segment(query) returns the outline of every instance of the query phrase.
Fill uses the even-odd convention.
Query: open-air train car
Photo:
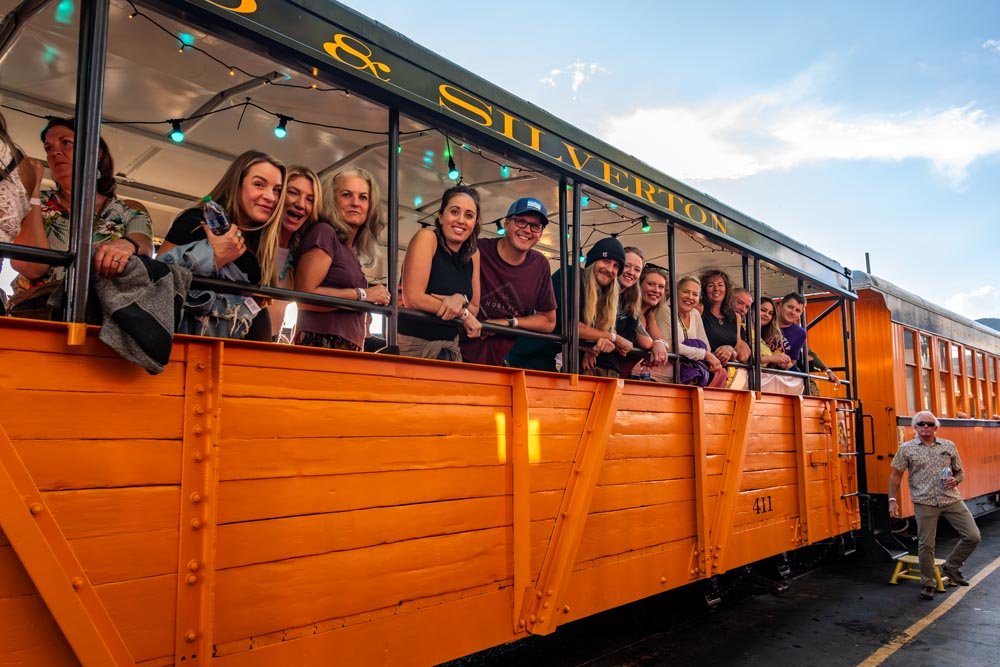
[[[831,540],[859,527],[851,353],[840,341],[824,352],[847,383],[825,397],[786,396],[536,372],[178,335],[166,371],[153,377],[115,356],[70,308],[69,322],[0,321],[0,662],[39,665],[120,665],[431,664],[521,638],[624,603],[712,577],[801,546]],[[433,218],[451,158],[482,194],[485,221],[499,218],[516,196],[537,195],[555,213],[539,247],[554,265],[576,269],[581,247],[611,232],[679,275],[711,266],[723,267],[755,293],[824,292],[849,302],[854,296],[848,272],[836,262],[629,157],[340,5],[312,0],[94,2],[0,2],[0,82],[7,125],[30,156],[42,156],[37,137],[47,115],[79,114],[77,146],[93,145],[97,119],[114,155],[121,193],[147,204],[160,236],[174,215],[205,192],[235,155],[252,146],[323,172],[358,163],[381,178],[389,227],[386,281],[396,286],[400,256],[417,225]],[[380,311],[390,343],[400,311],[396,304]],[[176,121],[187,136],[178,144],[166,137]],[[291,119],[281,140],[272,131],[281,116]],[[80,173],[77,188],[93,187],[93,175]],[[87,275],[72,246],[73,271]]]

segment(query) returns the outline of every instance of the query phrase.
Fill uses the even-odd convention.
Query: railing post
[[[384,332],[387,346],[393,346],[397,344],[399,301],[398,257],[399,253],[399,182],[398,184],[400,128],[398,108],[392,107],[389,112],[388,171],[388,189],[387,280],[387,286],[390,296],[391,313],[387,313]]]
[[[70,325],[70,344],[82,344],[90,279],[92,239],[94,225],[98,156],[103,98],[109,10],[109,0],[93,0],[80,3],[80,16],[77,89],[77,114],[75,130],[75,153],[71,202],[69,251],[74,254],[74,263],[67,272],[66,289],[66,318]]]

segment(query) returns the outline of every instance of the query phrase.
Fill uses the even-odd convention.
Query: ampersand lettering
[[[386,82],[390,81],[389,77],[383,77],[382,74],[388,74],[392,69],[384,63],[372,60],[373,52],[366,44],[348,35],[342,34],[336,34],[333,41],[324,43],[324,48],[327,53],[344,64],[358,70],[367,70],[378,79]]]

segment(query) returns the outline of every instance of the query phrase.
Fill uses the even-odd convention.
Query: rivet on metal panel
[[[200,570],[200,563],[196,560],[190,560],[187,565],[188,569],[192,572],[196,572]]]
[[[203,426],[197,425],[193,427],[193,432],[195,436],[200,436],[202,435],[204,431],[202,427]]]
[[[547,609],[550,607],[550,603],[548,602],[544,602],[542,606],[543,606],[543,609]]]
[[[185,642],[192,643],[196,641],[198,636],[196,632],[192,629],[189,629],[185,634]]]
[[[196,363],[196,368],[198,372],[204,372],[207,366],[206,365],[204,361],[200,361]]]
[[[190,499],[191,503],[197,505],[201,503],[203,499],[200,493],[195,492],[190,495]]]
[[[76,590],[81,589],[84,585],[84,579],[80,577],[74,577],[71,582],[72,587]]]
[[[193,585],[197,583],[198,583],[198,577],[197,575],[192,573],[192,574],[187,575],[186,579],[186,583],[189,585]]]
[[[524,629],[526,625],[524,619],[519,619],[518,624],[518,628],[520,629]]]
[[[561,513],[561,517],[565,518],[568,516],[568,512],[564,511],[562,512]]]
[[[29,510],[32,515],[39,515],[43,510],[43,506],[39,503],[33,503],[29,505]]]
[[[202,452],[195,452],[192,456],[192,460],[196,463],[198,463],[202,462],[204,457]]]
[[[550,590],[547,590],[546,595],[547,597],[551,597],[554,595],[554,591],[552,589],[548,589]]]
[[[204,410],[203,406],[199,405],[198,405],[194,407],[193,411],[195,415],[199,416],[204,414]]]
[[[195,386],[195,393],[200,396],[204,394],[205,392],[205,388],[203,385],[199,384]]]
[[[689,572],[693,575],[697,574],[697,569],[693,569]]]
[[[191,529],[194,530],[198,530],[202,527],[202,523],[200,519],[195,518],[191,520],[190,525]]]
[[[575,473],[579,475],[580,474],[583,472],[582,467],[578,467],[575,469]]]
[[[665,576],[661,576],[660,582],[661,584],[665,584],[667,580]],[[697,570],[695,570],[695,573],[697,573]]]
[[[538,623],[544,623],[545,621],[545,617],[543,616],[539,616],[538,619]]]
[[[532,624],[536,623],[537,620],[535,615],[531,615],[529,618],[529,622],[533,623]]]
[[[570,613],[570,608],[567,604],[563,609],[563,613],[566,614]]]

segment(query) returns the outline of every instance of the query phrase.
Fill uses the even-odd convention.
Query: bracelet
[[[463,308],[463,310],[462,314],[459,319],[464,321],[470,314],[468,308]]]
[[[612,331],[611,334],[610,340],[613,344],[615,343],[617,339],[617,335],[615,331]]]
[[[357,300],[362,302],[366,301],[367,297],[366,290],[362,288],[358,287],[354,289],[356,289],[357,295]]]
[[[132,239],[127,236],[124,236],[120,239],[129,242],[133,246],[135,255],[140,253],[140,246],[138,242]]]
[[[887,500],[890,502],[897,502],[896,498],[892,497],[891,497]]]
[[[41,202],[40,198],[37,197],[33,197],[29,199],[29,206],[41,206]]]

